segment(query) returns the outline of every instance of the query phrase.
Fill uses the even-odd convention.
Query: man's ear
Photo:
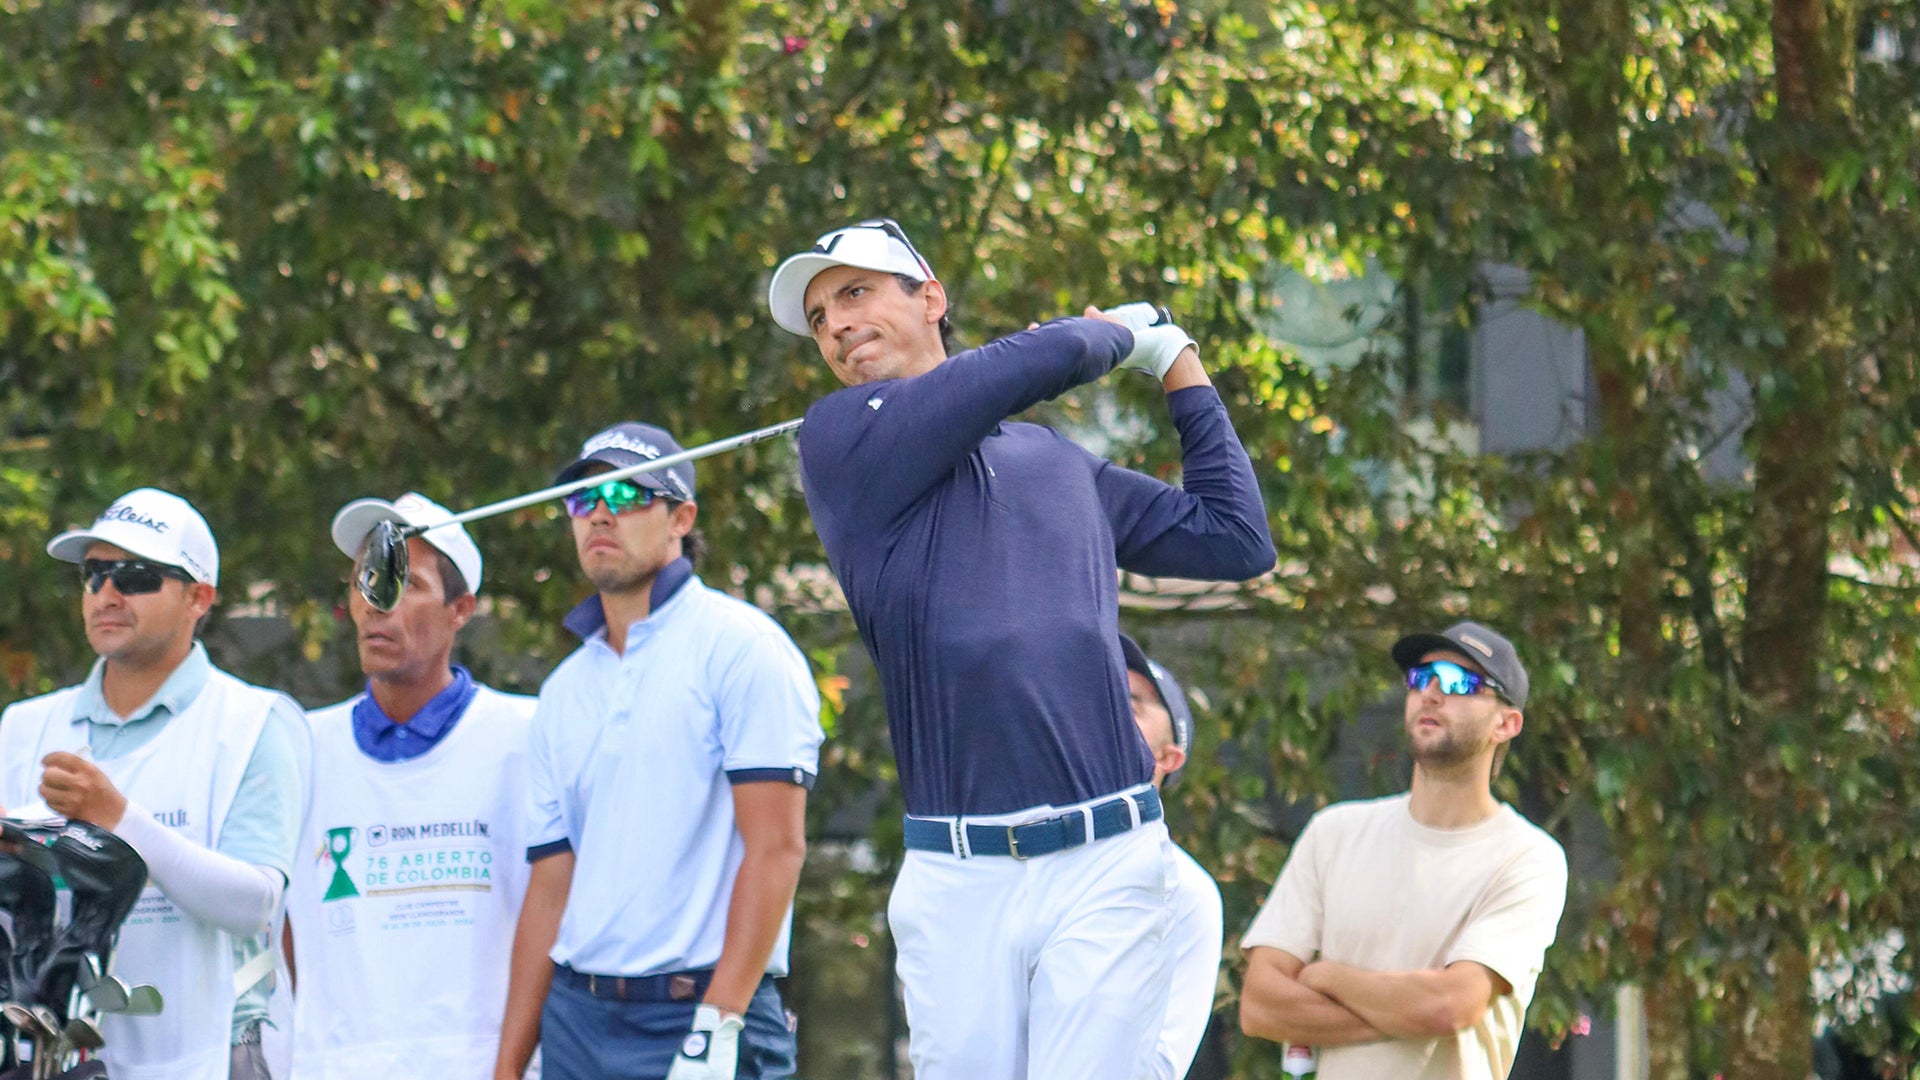
[[[697,504],[692,502],[681,502],[673,505],[670,522],[673,538],[683,538],[691,532],[697,520]]]
[[[457,632],[465,627],[475,614],[477,607],[477,599],[472,593],[468,593],[451,602],[453,630]]]
[[[1164,775],[1170,775],[1180,769],[1186,762],[1189,755],[1175,742],[1169,741],[1159,749],[1155,756],[1156,763]]]
[[[199,582],[188,583],[189,603],[196,620],[206,615],[217,600],[217,592],[214,586]]]
[[[1493,730],[1494,739],[1496,743],[1510,741],[1518,735],[1524,726],[1524,718],[1521,709],[1510,707],[1502,707]]]
[[[942,317],[948,313],[949,301],[943,285],[937,280],[930,279],[924,283],[923,292],[927,308],[926,322],[930,325],[937,325]]]

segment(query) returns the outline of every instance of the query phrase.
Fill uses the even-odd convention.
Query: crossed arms
[[[1394,1039],[1428,1039],[1452,1035],[1475,1024],[1495,998],[1512,991],[1511,984],[1491,969],[1474,961],[1459,961],[1444,968],[1397,971],[1374,971],[1325,960],[1308,963],[1280,948],[1252,947],[1240,1007],[1241,1030],[1250,1036],[1298,1044],[1326,1047]]]

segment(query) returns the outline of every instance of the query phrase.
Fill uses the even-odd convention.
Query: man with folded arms
[[[1522,723],[1530,681],[1511,642],[1478,622],[1460,622],[1445,631],[1404,636],[1391,650],[1406,679],[1404,723],[1414,763],[1411,791],[1390,798],[1332,805],[1316,814],[1299,837],[1269,898],[1242,940],[1249,962],[1240,1015],[1246,1034],[1320,1050],[1320,1080],[1503,1080],[1512,1068],[1525,1014],[1564,906],[1568,869],[1560,844],[1492,795],[1490,785]]]

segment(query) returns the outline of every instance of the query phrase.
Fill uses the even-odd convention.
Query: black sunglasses
[[[86,559],[81,564],[81,576],[87,593],[97,593],[107,580],[111,580],[115,588],[120,594],[128,596],[150,594],[160,590],[165,580],[169,578],[191,583],[195,580],[192,575],[177,567],[140,559],[107,560],[101,559]]]

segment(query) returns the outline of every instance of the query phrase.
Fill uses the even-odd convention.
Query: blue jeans
[[[556,979],[545,1002],[540,1029],[543,1080],[664,1080],[691,1025],[698,1002],[632,1002],[593,997],[584,990]],[[788,1028],[784,1007],[770,975],[761,982],[745,1016],[745,1027],[740,1037],[737,1080],[786,1080],[795,1074],[797,1048],[795,1036]]]

